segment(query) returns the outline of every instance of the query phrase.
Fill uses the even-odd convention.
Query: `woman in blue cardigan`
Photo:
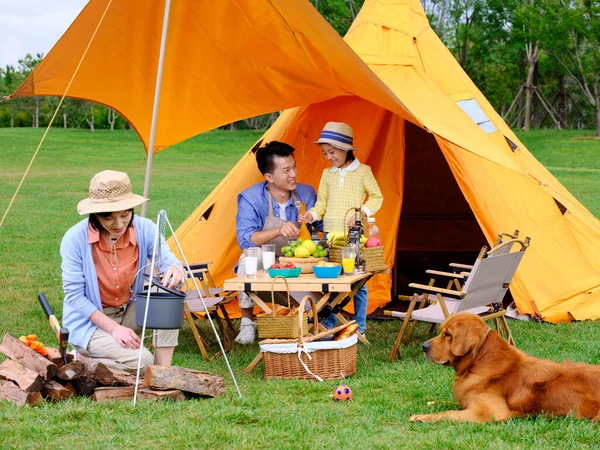
[[[68,230],[61,243],[62,275],[64,295],[63,312],[63,322],[70,332],[69,342],[77,352],[78,359],[100,361],[108,366],[134,373],[137,369],[141,329],[135,325],[135,301],[130,301],[130,289],[134,282],[133,291],[138,292],[143,289],[143,276],[135,276],[152,258],[156,228],[152,221],[135,215],[134,208],[147,201],[144,197],[134,194],[128,175],[122,172],[104,171],[93,176],[90,184],[89,197],[78,203],[78,213],[89,216]],[[154,330],[155,359],[151,352],[144,347],[142,354],[142,373],[149,364],[170,365],[178,336],[178,330]],[[165,274],[162,285],[173,287],[183,282],[186,275],[180,263],[171,252],[165,242],[161,240],[161,252],[160,271]]]

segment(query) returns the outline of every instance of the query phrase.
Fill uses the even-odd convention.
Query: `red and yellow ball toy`
[[[334,388],[333,397],[335,401],[348,401],[352,400],[352,390],[346,385],[340,385]]]

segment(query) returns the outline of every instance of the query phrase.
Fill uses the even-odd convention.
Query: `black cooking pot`
[[[149,285],[145,286],[143,291],[136,294],[136,324],[139,328],[143,326],[144,318],[148,296],[148,288],[153,287],[156,289],[151,289],[147,316],[146,327],[150,329],[177,329],[182,328],[184,316],[184,303],[186,292],[176,288],[170,288],[162,286],[160,278],[152,277],[152,281]],[[148,275],[144,275],[145,280],[149,279]]]

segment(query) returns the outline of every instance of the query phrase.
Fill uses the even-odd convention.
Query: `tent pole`
[[[149,188],[152,164],[152,159],[154,151],[154,146],[158,114],[162,77],[164,62],[164,57],[166,45],[171,0],[165,0],[165,5],[161,41],[158,65],[153,109],[150,135],[147,154],[147,160],[144,184],[143,196],[148,199],[149,193]],[[147,202],[142,205],[141,216],[146,217]]]

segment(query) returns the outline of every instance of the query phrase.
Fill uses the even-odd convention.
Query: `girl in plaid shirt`
[[[345,214],[351,208],[360,207],[367,217],[374,215],[380,208],[384,199],[370,167],[360,163],[353,153],[357,148],[353,147],[353,130],[348,124],[336,122],[328,122],[321,133],[319,140],[313,143],[320,145],[322,153],[332,165],[330,169],[325,169],[322,175],[318,191],[316,205],[299,219],[310,223],[317,220],[323,220],[323,229],[328,232],[345,232]],[[359,333],[364,334],[366,330],[367,289],[364,285],[354,297],[355,319],[359,327]],[[330,328],[336,325],[338,319],[332,314],[322,322],[325,327]]]

